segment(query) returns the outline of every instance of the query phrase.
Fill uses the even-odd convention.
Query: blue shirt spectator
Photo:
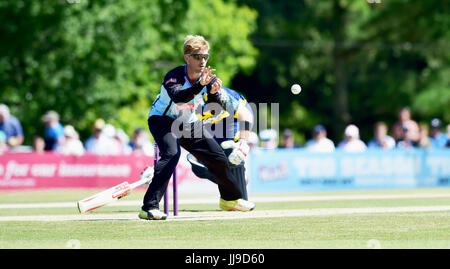
[[[305,148],[310,151],[315,152],[334,152],[335,150],[335,146],[333,141],[327,138],[327,134],[326,130],[324,126],[319,124],[314,127],[312,133],[312,139],[308,140],[305,145]]]
[[[447,127],[447,140],[446,147],[450,147],[450,124],[448,124]]]
[[[283,143],[281,147],[282,148],[288,149],[291,148],[300,148],[300,145],[295,144],[294,140],[294,136],[292,131],[289,129],[285,129],[283,132]]]
[[[387,125],[383,122],[377,122],[375,125],[374,134],[374,138],[368,142],[368,148],[375,149],[373,148],[384,149],[390,149],[394,148],[396,144],[394,139],[386,133],[389,131]]]
[[[368,148],[374,149],[375,148],[386,149],[390,149],[395,148],[395,144],[396,145],[395,141],[392,137],[388,136],[386,136],[386,137],[383,144],[381,141],[377,141],[376,139],[373,139],[368,142]]]
[[[0,154],[2,154],[2,153],[7,151],[8,149],[7,145],[6,144],[6,134],[2,131],[0,131]]]
[[[65,137],[64,128],[59,121],[59,114],[54,111],[48,111],[42,118],[46,125],[45,132],[44,130],[45,150],[48,151],[53,151],[58,150],[60,146],[64,141]]]
[[[442,127],[442,123],[439,119],[435,118],[431,120],[431,144],[434,149],[444,148],[446,144],[448,139],[446,135],[440,131],[441,127]]]
[[[93,135],[86,140],[85,143],[86,152],[90,154],[105,155],[121,155],[121,145],[113,138],[115,134],[115,127],[110,124],[106,124],[104,120],[99,118],[95,121],[93,129]]]
[[[2,131],[0,131],[0,142],[6,142],[6,134]]]
[[[276,149],[278,146],[278,133],[276,130],[272,129],[264,129],[266,130],[262,130],[259,135],[261,143],[261,148],[264,149]]]
[[[18,146],[22,144],[24,137],[23,130],[20,122],[17,118],[10,114],[9,107],[4,104],[0,104],[0,131],[4,132],[6,136],[6,142],[11,146]]]
[[[150,140],[149,134],[143,129],[139,127],[135,129],[132,140],[129,144],[129,145],[134,153],[141,153],[149,156],[153,156],[154,154],[154,146]]]

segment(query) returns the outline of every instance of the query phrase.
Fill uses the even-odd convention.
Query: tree
[[[411,1],[388,1],[383,5],[379,5],[377,15],[367,23],[372,26],[367,39],[380,46],[371,54],[375,61],[370,65],[371,72],[382,72],[385,78],[380,86],[385,87],[390,97],[402,99],[406,105],[410,105],[420,120],[430,119],[432,117],[440,117],[450,123],[450,92],[449,67],[450,53],[448,40],[450,40],[450,19],[449,15],[450,7],[443,2],[438,0],[421,2]]]
[[[247,38],[255,27],[256,13],[245,6],[238,6],[235,2],[218,0],[202,1],[141,0],[57,1],[50,0],[36,1],[17,0],[0,2],[0,17],[3,23],[0,27],[0,39],[9,41],[0,43],[0,97],[21,120],[25,130],[26,142],[30,143],[33,135],[43,133],[43,126],[39,117],[52,108],[60,114],[62,123],[74,125],[84,139],[91,134],[91,126],[96,118],[102,118],[131,134],[135,127],[145,127],[150,106],[158,93],[164,74],[172,68],[183,63],[182,46],[186,35],[196,33],[204,35],[212,41],[217,58],[226,55],[226,61],[214,60],[214,54],[212,63],[217,65],[221,77],[226,83],[238,72],[251,69],[257,52]],[[238,29],[235,35],[213,26],[205,27],[199,17],[211,21],[215,19],[219,26],[230,26],[232,20]]]
[[[352,121],[351,105],[349,99],[348,78],[349,64],[354,54],[353,50],[355,44],[365,30],[357,28],[365,21],[368,15],[366,8],[367,3],[356,1],[269,1],[247,0],[242,2],[260,11],[258,31],[252,36],[254,44],[259,48],[261,57],[253,75],[249,76],[240,75],[236,78],[235,83],[251,89],[251,85],[257,85],[249,95],[252,100],[266,102],[282,102],[280,120],[280,126],[295,130],[298,138],[304,132],[309,134],[312,127],[316,124],[321,123],[333,128],[329,132],[331,136],[338,137],[346,124]],[[297,97],[293,97],[289,92],[290,86],[295,83],[300,83],[305,91]],[[296,116],[294,110],[299,108],[306,112]]]
[[[302,141],[301,134],[309,133],[314,124],[321,123],[331,128],[329,135],[336,141],[342,139],[342,132],[346,124],[353,123],[361,127],[362,136],[366,141],[372,137],[373,124],[379,120],[391,123],[396,120],[398,109],[403,106],[412,106],[415,118],[420,121],[427,120],[432,116],[442,117],[449,120],[448,110],[450,97],[448,72],[449,8],[441,1],[436,0],[423,2],[409,1],[358,1],[344,0],[322,1],[278,1],[240,0],[259,12],[258,29],[252,36],[253,42],[260,52],[259,63],[251,75],[238,74],[233,82],[238,87],[247,88],[250,101],[258,102],[280,102],[281,106],[280,126],[293,128]],[[289,89],[293,83],[300,83],[304,91],[298,96],[291,96]],[[296,113],[299,108],[303,113]]]

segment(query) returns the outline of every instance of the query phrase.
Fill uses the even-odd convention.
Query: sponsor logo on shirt
[[[165,83],[166,86],[167,84],[172,82],[175,83],[177,82],[176,78],[172,78],[168,79]]]

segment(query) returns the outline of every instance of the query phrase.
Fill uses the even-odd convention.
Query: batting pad
[[[237,165],[230,164],[230,171],[233,175],[237,181],[237,186],[241,193],[243,199],[248,200],[247,190],[246,185],[247,185],[245,173],[245,167],[243,164]],[[214,177],[206,167],[195,158],[192,154],[188,154],[187,159],[192,166],[192,170],[195,175],[200,178],[206,179],[216,184],[217,183]]]

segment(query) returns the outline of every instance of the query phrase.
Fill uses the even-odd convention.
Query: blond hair
[[[204,37],[199,35],[188,35],[185,40],[185,42],[183,48],[184,54],[189,53],[191,53],[197,50],[204,49],[210,50],[209,49],[210,47],[208,41],[206,41]]]

